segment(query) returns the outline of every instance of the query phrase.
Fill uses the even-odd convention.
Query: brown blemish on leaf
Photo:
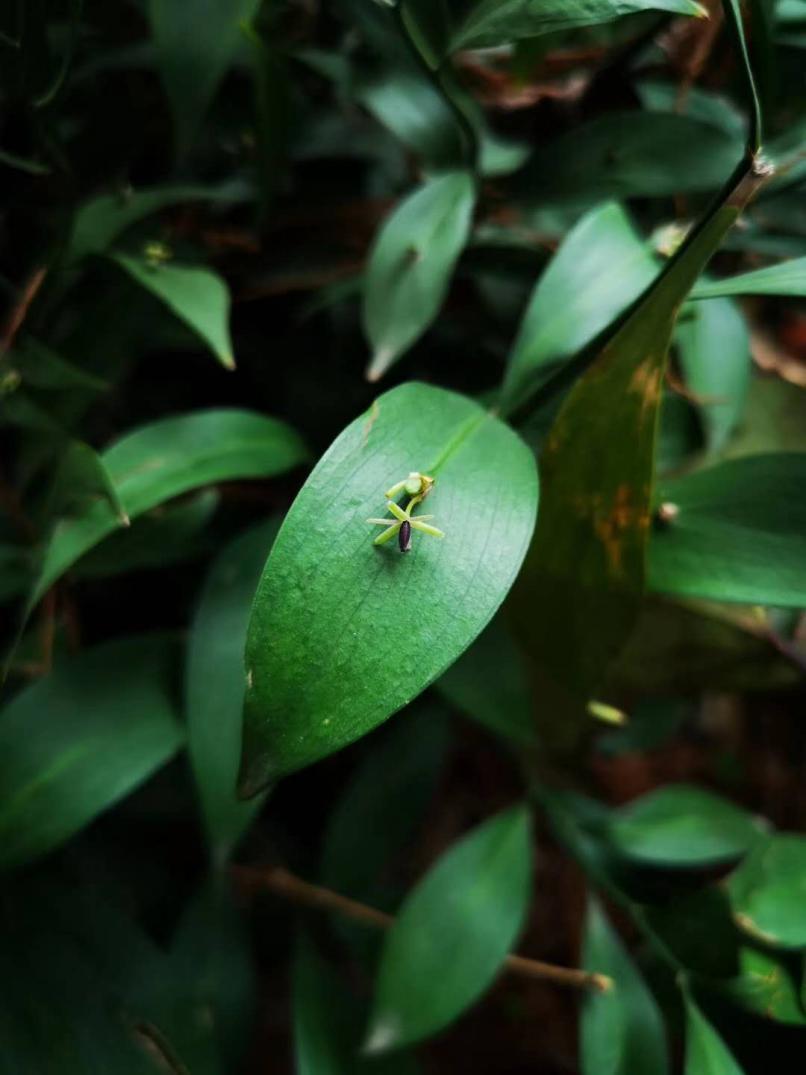
[[[363,430],[363,436],[362,447],[366,447],[368,439],[373,427],[379,416],[380,412],[380,407],[376,398],[372,403],[368,417]]]
[[[620,574],[624,571],[623,556],[627,536],[631,533],[639,532],[647,529],[649,525],[649,515],[643,504],[635,504],[633,490],[626,482],[618,486],[611,504],[607,506],[600,500],[598,505],[593,505],[593,525],[595,534],[604,548],[611,571],[615,574]]]
[[[636,367],[629,384],[628,391],[642,396],[641,409],[641,416],[642,420],[648,411],[653,414],[660,401],[661,395],[663,371],[662,364],[656,362],[652,355]]]

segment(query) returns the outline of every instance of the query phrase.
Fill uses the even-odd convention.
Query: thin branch
[[[395,922],[393,917],[377,909],[344,896],[330,889],[307,882],[280,866],[258,868],[234,867],[235,880],[248,892],[267,890],[294,903],[320,910],[332,911],[352,920],[374,928],[387,929]],[[578,989],[605,992],[614,987],[612,979],[603,974],[555,965],[517,955],[508,955],[503,963],[506,970],[521,977],[546,981]]]
[[[31,306],[43,283],[47,273],[47,267],[43,266],[34,271],[25,285],[10,313],[0,343],[0,354],[7,352],[12,346],[18,331],[25,319]]]

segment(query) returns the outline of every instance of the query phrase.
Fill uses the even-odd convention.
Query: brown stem
[[[10,313],[0,343],[0,354],[7,352],[11,347],[18,331],[24,321],[31,306],[44,281],[48,269],[43,266],[34,271],[26,283]]]
[[[280,866],[258,868],[234,867],[235,878],[246,891],[254,892],[264,889],[292,902],[316,909],[333,911],[362,924],[376,928],[387,929],[395,922],[392,916],[326,888],[307,882]],[[522,977],[550,981],[556,984],[586,990],[605,992],[614,987],[612,979],[602,974],[564,967],[516,955],[508,955],[503,963],[506,970]]]

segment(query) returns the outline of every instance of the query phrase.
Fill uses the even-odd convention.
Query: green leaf
[[[702,1014],[690,997],[686,997],[687,1032],[686,1039],[685,1075],[743,1075],[742,1071],[721,1038]]]
[[[406,899],[384,945],[365,1050],[376,1053],[430,1037],[454,1020],[489,987],[521,931],[529,903],[531,884],[530,826],[526,808],[518,807],[492,817],[447,850]]]
[[[771,378],[755,375],[752,380],[741,425],[723,454],[732,458],[774,452],[806,452],[806,390],[775,377]]]
[[[522,747],[534,746],[537,738],[537,727],[533,710],[527,666],[499,615],[485,629],[471,646],[438,680],[436,687],[455,707],[495,733]]]
[[[218,186],[182,185],[148,188],[98,196],[80,206],[75,213],[66,256],[68,262],[75,262],[91,254],[103,254],[115,239],[135,223],[170,206],[205,200],[226,202],[242,200],[246,191],[242,184],[231,181]]]
[[[580,1047],[582,1075],[632,1075],[633,1071],[664,1075],[669,1069],[665,1032],[658,1005],[613,929],[596,901],[589,900],[582,954],[582,966],[588,971],[606,975],[612,979],[613,987],[607,991],[588,995],[585,999],[580,1025],[581,1043]]]
[[[230,297],[228,287],[223,279],[209,269],[171,264],[151,264],[147,261],[116,253],[111,258],[138,283],[162,302],[204,342],[227,369],[234,369],[235,363],[229,329]]]
[[[202,533],[210,523],[220,503],[220,496],[216,489],[203,489],[197,493],[168,504],[161,504],[138,518],[133,525],[117,530],[82,557],[72,569],[74,578],[103,578],[133,572],[164,569],[176,563],[204,555],[210,538]]]
[[[421,1070],[413,1057],[405,1053],[387,1057],[364,1059],[358,1056],[360,1025],[360,1009],[351,994],[348,985],[322,957],[306,935],[301,935],[298,941],[293,963],[293,1026],[296,1075],[391,1075],[416,1075]]]
[[[277,521],[271,520],[247,531],[223,548],[207,575],[190,629],[185,680],[189,754],[197,785],[211,854],[215,863],[223,862],[261,805],[261,800],[249,803],[239,802],[235,795],[241,745],[241,721],[244,693],[244,650],[252,600],[265,562],[278,528]]]
[[[427,702],[421,709],[392,724],[385,736],[362,761],[328,819],[324,837],[321,876],[325,885],[351,897],[375,904],[383,869],[407,846],[433,794],[444,760],[447,732],[444,714]]]
[[[799,1001],[798,987],[785,960],[770,953],[747,945],[740,950],[740,974],[724,985],[723,991],[730,999],[766,1019],[793,1026],[802,1026],[806,1024],[806,1015]]]
[[[259,0],[238,0],[222,4],[214,0],[183,0],[182,4],[171,0],[149,0],[148,11],[153,35],[158,51],[160,68],[173,115],[179,156],[184,155],[190,147],[217,88],[232,60],[240,40],[241,24],[249,23],[258,9]]]
[[[174,983],[172,993],[180,998],[185,1009],[203,1033],[202,1041],[206,1064],[217,1062],[222,1073],[238,1070],[247,1044],[255,1009],[256,977],[250,936],[243,915],[235,905],[227,882],[217,876],[206,882],[185,908],[172,941],[169,960]]]
[[[176,655],[175,641],[169,636],[144,636],[103,644],[58,665],[50,674],[19,693],[0,713],[0,866],[7,869],[40,857],[60,844],[132,790],[175,753],[182,739],[169,689],[169,677]]]
[[[739,135],[682,115],[635,111],[631,112],[609,112],[563,134],[537,153],[522,174],[521,190],[530,203],[587,206],[609,198],[623,200],[630,197],[660,197],[687,192],[718,190],[742,158],[743,142]]]
[[[537,475],[530,451],[510,429],[464,396],[412,382],[384,394],[337,438],[313,471],[288,514],[270,556],[255,599],[247,644],[247,681],[242,778],[245,794],[282,774],[303,767],[362,736],[413,699],[465,650],[493,615],[516,576],[532,532],[537,505]],[[375,530],[366,520],[385,511],[384,491],[416,469],[438,479],[425,505],[446,538],[442,540],[415,531],[413,552],[402,556],[394,544],[374,547]]]
[[[806,949],[806,921],[803,910],[806,899],[806,838],[793,834],[774,834],[760,841],[729,879],[729,891],[735,919],[742,929],[766,943],[787,948]]]
[[[639,238],[627,214],[616,203],[607,203],[588,212],[567,235],[534,289],[514,343],[503,384],[500,405],[505,414],[523,404],[553,371],[551,367],[582,349],[639,295],[656,275],[657,265],[649,247]]]
[[[475,0],[455,31],[451,43],[451,50],[494,46],[521,39],[609,21],[628,14],[645,11],[664,11],[677,14],[705,17],[706,11],[702,5],[691,0]]]
[[[676,336],[678,355],[687,386],[697,398],[703,421],[708,448],[713,453],[721,451],[741,419],[751,374],[750,338],[745,319],[736,304],[727,299],[716,299],[710,301],[692,304],[687,309],[687,315],[681,319]]]
[[[475,197],[474,179],[468,172],[454,171],[432,178],[405,198],[385,221],[375,239],[367,269],[363,311],[364,330],[374,354],[366,375],[374,382],[417,340],[437,316],[446,295],[454,267],[468,239]]]
[[[31,337],[26,337],[21,350],[15,350],[14,363],[20,374],[24,385],[45,390],[86,389],[93,391],[103,391],[109,387],[106,383],[78,366],[68,362],[45,345]]]
[[[720,198],[621,323],[604,348],[568,394],[552,426],[541,459],[543,494],[539,524],[511,603],[521,639],[545,672],[545,691],[551,691],[552,731],[558,750],[571,749],[586,719],[581,706],[600,684],[608,665],[628,639],[640,607],[646,572],[645,560],[651,509],[655,438],[668,350],[680,305],[720,242],[764,177],[753,165],[738,179],[735,175]]]
[[[724,798],[693,786],[680,784],[663,787],[634,801],[614,812],[607,829],[609,842],[623,854],[640,861],[657,865],[680,866],[696,866],[734,859],[746,853],[759,839],[763,830],[753,816]]]
[[[113,481],[102,458],[88,445],[79,441],[71,441],[65,448],[55,476],[48,504],[48,514],[55,517],[63,515],[79,514],[96,500],[105,501],[121,526],[128,527],[130,520],[121,502]]]
[[[718,280],[705,280],[698,282],[692,293],[692,298],[699,299],[741,295],[765,295],[799,297],[806,297],[806,257],[789,260],[757,270]]]
[[[306,451],[298,435],[282,422],[248,411],[221,408],[161,419],[128,433],[100,454],[128,517],[132,520],[165,501],[205,485],[228,480],[274,476],[304,461]],[[106,503],[95,502],[83,514],[59,521],[45,550],[42,566],[30,603],[35,604],[47,590],[82,555],[118,528],[118,521]]]
[[[664,517],[655,523],[649,547],[649,584],[654,591],[707,598],[713,600],[788,607],[806,607],[806,504],[802,495],[806,480],[806,453],[778,453],[738,458],[661,484],[658,497]]]
[[[733,34],[741,59],[749,98],[751,122],[748,143],[749,150],[753,153],[759,153],[762,143],[762,118],[761,105],[756,85],[748,47],[744,31],[743,15],[740,0],[723,0],[723,8],[727,22]]]
[[[354,92],[360,103],[399,139],[434,169],[459,167],[465,159],[465,147],[455,116],[440,93],[417,72],[393,68],[383,70],[358,82]]]

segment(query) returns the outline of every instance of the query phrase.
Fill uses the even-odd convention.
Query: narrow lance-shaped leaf
[[[624,210],[616,203],[608,203],[586,213],[564,239],[554,257],[536,285],[514,343],[502,388],[500,407],[506,413],[523,404],[550,375],[554,364],[568,358],[588,343],[636,298],[657,273],[657,264],[648,245],[641,240]]]
[[[245,642],[252,600],[279,523],[272,520],[251,529],[228,544],[214,562],[206,579],[190,631],[185,686],[188,721],[188,749],[198,789],[211,855],[216,863],[221,863],[254,815],[261,802],[244,803],[237,800],[235,793],[240,757],[244,681],[243,668]]]
[[[529,904],[532,870],[528,811],[519,806],[489,819],[447,850],[407,898],[384,944],[365,1049],[370,1052],[380,1052],[432,1036],[455,1019],[489,987],[521,930]]]
[[[631,13],[651,11],[663,11],[675,14],[705,17],[707,13],[702,5],[691,0],[475,0],[452,36],[451,50],[494,46],[517,40],[593,24],[606,22]]]
[[[742,416],[751,373],[751,361],[749,331],[742,313],[730,299],[719,299],[689,305],[677,328],[676,340],[678,357],[687,386],[695,396],[702,418],[708,448],[711,453],[721,451]]]
[[[583,967],[591,972],[607,975],[613,982],[612,988],[603,992],[592,993],[585,998],[580,1027],[581,1043],[581,1065],[583,1075],[631,1075],[636,1071],[664,1075],[669,1070],[668,1053],[664,1028],[658,1005],[597,902],[591,900],[588,905],[582,956]]]
[[[169,263],[152,264],[148,261],[116,253],[112,259],[137,282],[163,303],[203,341],[226,368],[234,369],[235,363],[229,329],[230,298],[228,287],[222,278],[208,269]]]
[[[760,295],[806,297],[806,257],[796,258],[760,269],[718,280],[701,280],[692,291],[692,298],[699,299],[741,295]]]
[[[66,447],[56,473],[47,509],[50,516],[68,515],[75,511],[80,512],[87,504],[99,499],[106,501],[121,526],[129,526],[129,518],[121,502],[113,481],[101,457],[88,445],[80,441],[72,441]]]
[[[248,23],[259,7],[259,0],[231,0],[223,4],[215,0],[149,0],[148,8],[152,31],[158,49],[161,72],[173,114],[179,155],[184,154],[189,148],[220,81],[232,59],[240,38],[240,23]]]
[[[53,849],[134,788],[175,753],[183,738],[169,690],[171,668],[177,654],[175,639],[167,636],[146,636],[107,643],[60,664],[48,675],[20,693],[0,713],[0,868],[16,867]]]
[[[800,608],[806,604],[806,453],[768,453],[735,459],[662,483],[657,495],[658,508],[649,545],[649,586],[657,592],[741,603]]]
[[[128,433],[100,454],[127,516],[132,520],[156,505],[204,485],[226,480],[267,477],[287,470],[305,460],[305,448],[297,434],[284,423],[249,411],[225,409],[203,411],[162,419]],[[119,527],[119,520],[106,502],[96,500],[81,513],[59,521],[45,549],[39,576],[29,603],[32,607],[53,583],[86,552]]]
[[[686,1040],[685,1075],[745,1075],[721,1038],[704,1016],[691,998],[686,996]]]
[[[655,282],[633,308],[602,352],[568,395],[552,427],[542,457],[544,496],[539,524],[516,591],[514,611],[522,639],[543,667],[558,707],[578,707],[574,700],[588,698],[633,627],[645,581],[645,558],[650,516],[655,434],[668,349],[680,305],[716,248],[760,183],[767,170],[753,163],[703,220]],[[567,745],[574,740],[579,721],[563,718],[558,733]]]
[[[446,295],[454,267],[467,241],[475,198],[474,180],[468,171],[452,171],[429,180],[401,202],[382,226],[373,246],[367,270],[363,312],[364,330],[374,353],[366,376],[376,381],[426,330],[437,315]]]
[[[361,1024],[361,1006],[349,990],[349,985],[319,953],[308,936],[301,935],[297,943],[293,964],[292,992],[295,1065],[296,1075],[389,1075],[416,1075],[421,1070],[413,1055],[404,1052],[380,1058],[363,1058],[359,1056]]]
[[[247,642],[247,677],[242,784],[245,793],[332,752],[363,735],[413,699],[464,651],[493,615],[516,576],[532,532],[537,505],[537,474],[530,450],[510,429],[466,397],[412,382],[383,395],[339,436],[317,465],[289,511],[270,556],[255,599]],[[384,493],[414,470],[437,479],[424,505],[444,539],[416,530],[419,505],[413,506],[412,551],[402,556],[395,542],[376,547],[372,539],[383,532],[367,521],[387,511]],[[402,523],[389,515],[400,537]]]

